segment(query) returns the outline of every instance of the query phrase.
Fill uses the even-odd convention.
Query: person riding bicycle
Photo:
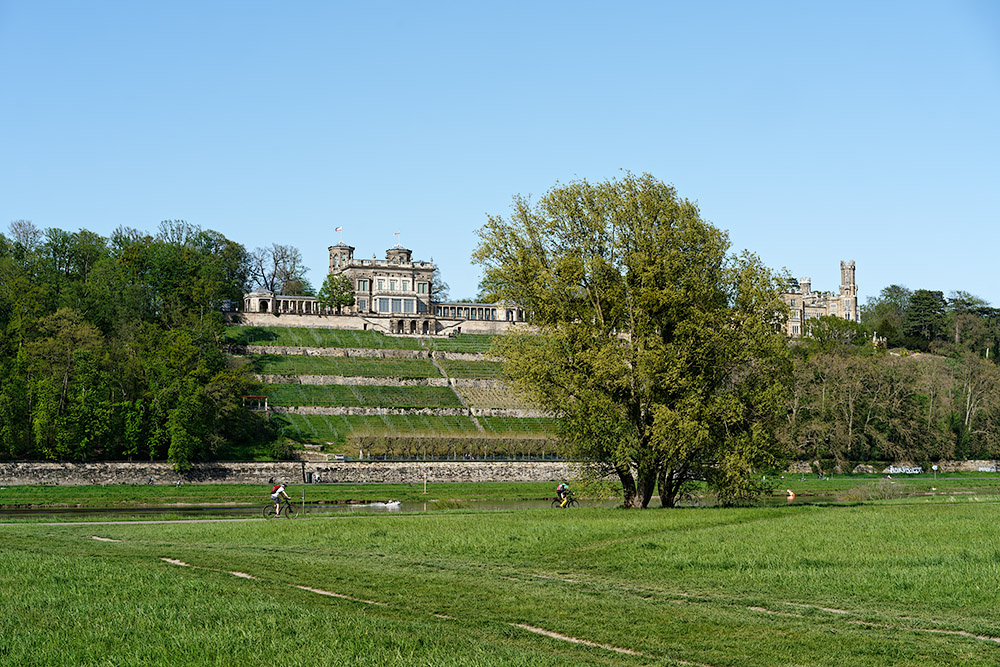
[[[570,490],[567,484],[561,483],[556,487],[557,495],[560,501],[560,507],[564,507],[568,501],[570,494]]]
[[[278,481],[272,488],[271,497],[275,504],[275,513],[277,516],[280,512],[280,496],[284,496],[290,502],[290,498],[286,492],[284,484]]]

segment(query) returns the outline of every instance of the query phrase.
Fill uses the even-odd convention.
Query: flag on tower
[[[394,233],[394,235],[398,235],[401,233],[398,231]]]
[[[341,227],[343,226],[339,226],[335,228],[335,232],[341,232],[343,228]]]

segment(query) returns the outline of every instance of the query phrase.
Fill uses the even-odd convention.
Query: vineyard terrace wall
[[[0,486],[35,485],[146,484],[151,478],[154,484],[203,483],[266,484],[272,479],[291,484],[344,482],[351,483],[422,483],[425,479],[430,483],[467,482],[555,482],[573,479],[572,464],[565,462],[456,462],[416,461],[408,462],[340,461],[320,462],[299,462],[196,463],[191,470],[183,473],[175,472],[170,463],[148,462],[37,463],[0,463]]]

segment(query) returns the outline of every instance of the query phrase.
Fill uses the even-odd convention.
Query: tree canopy
[[[349,277],[343,274],[331,274],[327,275],[317,297],[319,304],[329,308],[335,308],[337,313],[341,313],[343,307],[354,305],[355,301],[354,288]]]
[[[303,263],[301,252],[293,246],[274,243],[269,247],[255,249],[247,258],[251,283],[256,288],[266,290],[276,295],[294,296],[313,295],[313,289],[306,276],[308,269]]]
[[[481,230],[474,260],[484,266],[484,283],[498,296],[521,305],[538,333],[506,335],[497,345],[506,378],[556,416],[561,440],[594,476],[617,475],[626,507],[646,507],[656,488],[664,506],[673,506],[690,481],[706,480],[725,503],[747,499],[762,491],[761,472],[776,465],[784,454],[772,434],[784,407],[791,371],[786,342],[777,325],[785,309],[778,295],[785,283],[749,254],[730,255],[727,235],[703,220],[695,204],[679,197],[673,188],[648,175],[629,175],[597,184],[581,181],[553,188],[535,204],[518,196],[508,217],[492,216]]]
[[[249,270],[245,248],[215,232],[177,221],[163,222],[156,236],[121,227],[108,239],[88,231],[38,230],[29,222],[19,221],[11,226],[11,239],[0,234],[0,426],[0,459],[88,460],[133,458],[168,459],[182,469],[192,462],[219,457],[235,448],[273,440],[268,423],[242,406],[241,395],[259,393],[259,385],[244,371],[229,367],[220,344],[223,332],[222,309],[227,302],[241,301]]]

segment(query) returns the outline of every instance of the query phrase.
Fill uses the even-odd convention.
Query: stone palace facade
[[[274,324],[274,317],[294,316],[281,322],[281,326],[309,326],[350,329],[375,329],[386,333],[420,335],[449,335],[459,333],[500,333],[523,320],[523,311],[510,304],[439,302],[433,297],[434,261],[413,260],[411,250],[397,244],[386,251],[385,259],[360,259],[355,256],[355,248],[342,242],[329,246],[329,273],[346,275],[354,288],[355,304],[342,309],[341,315],[322,307],[315,297],[277,295],[264,291],[251,292],[245,296],[242,310],[238,315],[244,322],[257,325]]]
[[[826,292],[812,292],[810,278],[799,278],[799,289],[787,291],[781,295],[789,309],[789,317],[786,324],[786,333],[792,337],[802,337],[807,320],[829,315],[840,317],[856,322],[860,321],[857,298],[857,286],[855,276],[855,261],[841,261],[841,283],[837,294]]]

